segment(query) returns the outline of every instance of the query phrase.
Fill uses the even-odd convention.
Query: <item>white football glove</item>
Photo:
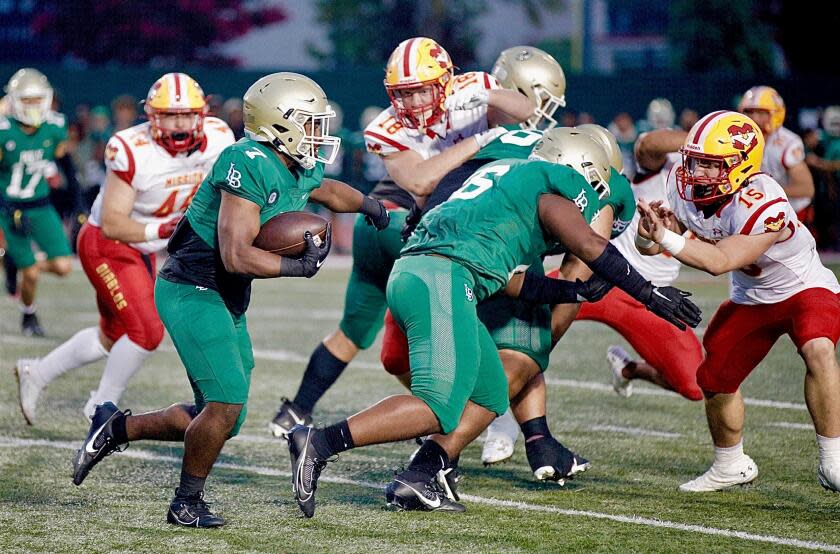
[[[477,142],[479,149],[484,147],[500,136],[506,133],[508,131],[502,127],[495,127],[472,136]]]
[[[468,110],[488,105],[489,101],[489,91],[485,89],[471,88],[472,89],[463,90],[456,92],[447,97],[444,105],[447,110]]]

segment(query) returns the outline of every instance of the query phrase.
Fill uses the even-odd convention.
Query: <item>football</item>
[[[308,231],[312,233],[313,237],[317,236],[322,241],[326,239],[328,221],[322,217],[311,212],[299,211],[281,213],[265,222],[262,226],[253,243],[255,247],[283,256],[296,257],[302,255],[305,249],[304,233]]]

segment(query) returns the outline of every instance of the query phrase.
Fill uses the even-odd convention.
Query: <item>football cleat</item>
[[[74,467],[73,482],[76,486],[81,485],[91,469],[103,459],[112,453],[124,450],[115,440],[113,432],[114,421],[131,414],[130,410],[120,411],[112,402],[106,402],[97,407],[92,419],[89,433],[82,446],[77,452],[73,462]]]
[[[608,348],[606,356],[607,360],[612,372],[612,384],[613,388],[618,395],[628,399],[633,394],[633,384],[631,380],[624,377],[622,371],[629,363],[634,362],[632,358],[621,346],[613,345]]]
[[[829,465],[821,463],[817,472],[819,484],[828,491],[835,492],[840,492],[840,465]]]
[[[45,337],[45,331],[41,326],[35,312],[30,314],[23,314],[21,326],[23,336],[30,336]]]
[[[317,488],[317,482],[322,471],[330,460],[323,459],[319,457],[311,441],[312,435],[320,431],[301,425],[292,428],[287,437],[292,469],[292,482],[294,495],[301,510],[307,518],[313,517],[316,505],[315,498],[315,492]]]
[[[579,456],[567,448],[561,443],[552,437],[544,437],[539,439],[526,443],[526,454],[531,468],[536,479],[542,481],[553,481],[562,487],[566,480],[571,478],[575,475],[589,469],[591,465],[589,461]]]
[[[180,496],[177,488],[175,497],[170,504],[167,514],[167,523],[188,527],[205,528],[211,528],[220,527],[225,524],[225,520],[221,517],[212,513],[209,508],[209,504],[203,500],[203,491],[197,493],[193,495],[185,496]]]
[[[311,414],[303,411],[292,401],[284,397],[281,406],[272,420],[269,424],[269,428],[273,435],[278,438],[287,438],[292,428],[298,425],[311,426],[312,419]]]
[[[744,454],[741,459],[724,467],[714,464],[701,476],[679,486],[679,490],[683,492],[708,492],[717,491],[739,485],[744,485],[754,481],[758,474],[757,464],[748,456]]]
[[[405,470],[395,474],[394,480],[386,486],[385,492],[387,505],[390,509],[401,511],[432,511],[465,512],[465,506],[449,498],[444,490],[440,485],[436,476],[430,479],[423,473],[410,470]]]
[[[457,487],[460,481],[461,477],[458,467],[446,467],[445,469],[439,470],[435,476],[437,483],[448,499],[454,502],[458,502],[460,497],[457,491]]]
[[[496,418],[488,427],[481,458],[483,465],[488,466],[506,461],[512,457],[514,450],[515,444],[519,434],[519,426],[509,409],[502,415]]]
[[[19,405],[24,418],[29,425],[34,425],[35,415],[37,408],[37,402],[44,385],[37,373],[38,358],[19,358],[14,369],[18,385],[19,401]]]

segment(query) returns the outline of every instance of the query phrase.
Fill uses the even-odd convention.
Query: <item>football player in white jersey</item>
[[[207,105],[203,91],[196,81],[184,73],[167,73],[156,81],[149,91],[145,104],[148,121],[117,133],[108,142],[104,158],[108,171],[105,183],[78,238],[78,251],[82,266],[95,290],[100,318],[99,325],[83,329],[41,359],[19,359],[16,367],[19,383],[20,406],[27,423],[33,424],[39,395],[43,388],[62,373],[108,357],[98,389],[92,392],[83,412],[90,418],[96,405],[107,401],[118,402],[131,377],[163,339],[163,327],[154,305],[153,293],[156,270],[155,254],[163,249],[201,182],[222,150],[234,142],[234,135],[222,120],[206,116]]]
[[[815,188],[812,175],[805,161],[805,151],[802,139],[796,134],[783,126],[786,112],[783,100],[776,90],[767,86],[757,86],[748,90],[740,101],[738,111],[750,117],[760,127],[765,139],[765,148],[762,163],[762,170],[769,175],[784,188],[789,201],[800,222],[810,225],[813,221],[814,211],[812,204],[815,192]]]
[[[417,197],[421,205],[423,197],[430,195],[442,178],[468,160],[484,146],[504,132],[498,125],[523,122],[534,115],[535,105],[530,99],[516,91],[502,89],[494,77],[484,72],[469,72],[455,76],[454,66],[447,52],[431,38],[415,37],[402,42],[391,55],[386,67],[385,87],[391,101],[391,107],[383,111],[364,131],[367,149],[383,157],[388,174],[401,187]]]
[[[840,286],[834,274],[820,263],[812,235],[798,220],[780,184],[760,170],[765,140],[756,122],[738,112],[718,111],[704,117],[690,130],[682,149],[683,161],[668,174],[668,209],[640,200],[639,250],[646,255],[667,252],[683,263],[715,275],[731,273],[730,299],[722,304],[710,322],[703,341],[707,353],[697,372],[697,380],[706,398],[706,412],[715,449],[714,463],[705,474],[680,486],[680,490],[690,492],[712,491],[750,482],[757,477],[757,465],[743,450],[744,403],[739,387],[782,335],[789,334],[806,365],[805,390],[806,402],[816,430],[819,449],[818,481],[827,489],[840,492],[840,370],[834,349],[840,333]],[[690,229],[700,240],[686,240],[682,233]]]

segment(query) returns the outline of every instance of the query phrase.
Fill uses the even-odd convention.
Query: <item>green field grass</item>
[[[412,551],[505,552],[609,551],[751,552],[811,549],[840,551],[840,497],[823,491],[816,482],[817,448],[802,394],[804,367],[789,339],[781,340],[742,388],[749,399],[745,448],[759,466],[760,476],[750,488],[700,495],[679,494],[677,485],[706,471],[713,455],[702,406],[640,383],[631,399],[620,399],[610,388],[604,353],[610,343],[626,344],[608,328],[594,323],[576,323],[552,355],[549,377],[549,421],[559,439],[592,462],[592,469],[563,487],[533,482],[521,442],[511,462],[485,469],[480,462],[480,445],[474,443],[461,457],[466,514],[393,513],[384,509],[383,487],[415,447],[410,442],[350,451],[326,469],[318,493],[319,508],[314,519],[304,520],[292,497],[286,445],[270,437],[267,427],[281,396],[293,396],[311,349],[338,323],[348,271],[333,261],[313,280],[257,281],[248,317],[256,356],[248,418],[239,437],[229,442],[208,482],[208,499],[229,524],[218,530],[181,529],[165,524],[165,512],[178,478],[181,444],[140,442],[102,462],[79,488],[70,479],[72,454],[88,431],[80,410],[100,377],[101,363],[64,375],[45,390],[36,427],[26,426],[19,412],[12,368],[16,357],[42,355],[78,330],[98,322],[92,289],[78,269],[65,281],[43,278],[38,308],[49,338],[31,339],[20,336],[18,313],[11,299],[0,300],[0,360],[0,552],[120,551],[125,552],[337,552]],[[402,388],[378,366],[378,344],[361,354],[317,407],[316,422],[332,423]],[[120,405],[138,413],[192,398],[185,374],[168,338],[131,383]],[[704,312],[704,325],[728,290],[726,282],[686,271],[681,283],[694,293]]]

